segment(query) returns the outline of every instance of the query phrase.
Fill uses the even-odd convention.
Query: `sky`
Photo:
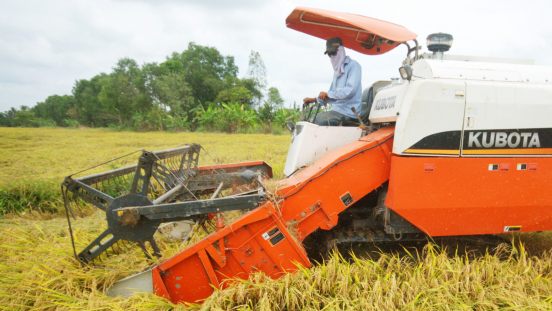
[[[181,52],[187,48],[189,42],[215,47],[224,55],[234,56],[242,78],[246,75],[249,54],[252,50],[260,53],[267,69],[269,86],[277,87],[287,104],[300,103],[304,97],[312,97],[329,88],[333,72],[329,59],[324,53],[325,41],[290,29],[285,26],[285,19],[298,5],[363,15],[399,24],[418,34],[418,40],[426,52],[425,40],[428,34],[436,32],[451,33],[455,38],[449,54],[534,59],[536,65],[552,66],[552,24],[549,19],[552,8],[552,1],[468,0],[458,1],[390,0],[334,1],[194,0],[103,0],[9,1],[0,1],[0,112],[23,105],[31,107],[52,95],[70,94],[76,80],[89,79],[101,72],[109,73],[119,58],[129,57],[141,64],[148,62],[162,63],[172,52]],[[348,55],[362,65],[362,88],[369,87],[373,82],[398,77],[398,69],[406,55],[406,46],[400,46],[388,53],[378,56],[370,56],[347,50]]]

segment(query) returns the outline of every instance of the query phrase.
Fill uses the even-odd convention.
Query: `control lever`
[[[351,108],[351,109],[353,113],[354,113],[358,120],[360,124],[359,126],[362,130],[362,136],[365,136],[366,134],[366,126],[363,122],[359,115],[354,107]]]
[[[307,121],[314,123],[316,120],[316,118],[322,105],[324,105],[324,107],[327,107],[327,99],[325,98],[322,103],[318,98],[317,98],[315,103],[309,109],[308,106],[303,106],[303,108],[301,114],[301,121]],[[314,108],[316,108],[316,110],[311,121],[311,116]],[[329,116],[327,115],[328,126],[330,125]],[[307,115],[307,111],[308,109],[308,113]]]
[[[330,126],[329,114],[327,110],[326,113],[327,118],[328,126]],[[327,98],[328,97],[324,98],[323,103],[324,103],[324,107],[327,107]]]

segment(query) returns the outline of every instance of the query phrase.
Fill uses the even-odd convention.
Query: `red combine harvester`
[[[363,92],[363,108],[359,116],[359,126],[319,126],[312,123],[320,106],[312,107],[306,119],[287,126],[292,132],[292,140],[284,172],[288,177],[280,182],[275,198],[268,198],[262,179],[272,176],[271,168],[263,161],[198,167],[201,145],[193,145],[167,150],[142,153],[137,165],[79,178],[67,177],[63,184],[69,221],[72,199],[84,199],[106,213],[109,228],[76,257],[85,265],[123,241],[137,242],[147,255],[159,253],[153,236],[162,223],[190,219],[204,225],[208,215],[218,218],[216,231],[149,270],[117,282],[108,294],[128,296],[137,291],[151,292],[175,302],[199,302],[211,295],[216,287],[232,286],[224,280],[235,278],[247,279],[252,273],[262,272],[274,279],[311,264],[301,243],[311,233],[355,232],[351,234],[335,234],[325,242],[328,249],[340,243],[405,241],[448,236],[462,236],[552,230],[552,126],[552,68],[533,65],[530,60],[448,55],[453,36],[440,33],[429,35],[427,42],[430,53],[419,53],[417,35],[398,25],[358,15],[298,7],[286,19],[287,27],[324,39],[339,36],[347,48],[369,55],[383,54],[401,45],[407,46],[407,56],[400,68],[401,80],[379,81]],[[231,225],[223,226],[220,211],[249,210]],[[218,199],[222,190],[234,188],[232,194]],[[252,191],[240,192],[246,186]],[[288,226],[295,228],[292,236]]]

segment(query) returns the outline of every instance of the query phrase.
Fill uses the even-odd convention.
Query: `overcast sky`
[[[418,40],[424,47],[427,35],[434,32],[446,32],[455,36],[451,54],[491,56],[534,59],[537,65],[552,66],[552,24],[550,20],[552,1],[443,1],[394,1],[388,0],[336,1],[190,0],[118,0],[0,1],[0,112],[23,105],[32,106],[52,95],[70,94],[76,79],[88,79],[101,72],[109,72],[120,57],[134,58],[140,65],[146,62],[163,62],[172,51],[183,52],[191,40],[199,45],[215,46],[222,54],[234,56],[243,78],[247,70],[248,58],[251,50],[259,51],[267,68],[269,85],[277,87],[286,103],[300,102],[305,96],[313,96],[328,89],[332,76],[332,70],[328,57],[323,54],[325,44],[323,40],[286,28],[285,19],[296,6],[306,6],[364,15],[399,24],[418,34]],[[350,51],[347,53],[363,66],[363,87],[368,87],[372,82],[398,76],[398,68],[405,56],[406,48],[401,46],[382,56],[369,56]]]

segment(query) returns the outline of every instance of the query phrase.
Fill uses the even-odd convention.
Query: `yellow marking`
[[[118,211],[118,216],[122,216],[123,215],[123,211]]]
[[[422,149],[408,149],[403,152],[407,153],[411,153],[430,154],[449,154],[458,155],[460,151],[458,150],[440,150]]]

